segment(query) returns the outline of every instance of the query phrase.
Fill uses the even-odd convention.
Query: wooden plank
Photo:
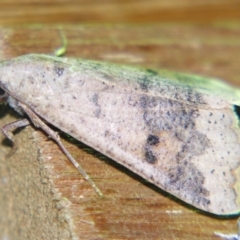
[[[224,21],[240,21],[240,2],[237,0],[203,0],[199,1],[181,0],[176,1],[174,0],[150,0],[146,1],[124,0],[119,1],[115,0],[105,0],[100,2],[92,0],[85,1],[83,0],[69,0],[54,1],[44,0],[40,1],[24,0],[1,0],[0,5],[0,24],[3,25],[29,24],[50,23],[92,23],[96,22],[107,23],[142,23],[165,22],[169,22],[204,23],[204,24],[213,22]]]
[[[226,233],[236,232],[236,218],[226,217],[222,218],[201,212],[168,195],[118,164],[80,143],[63,136],[66,147],[81,164],[104,194],[104,198],[99,198],[89,184],[83,179],[69,162],[55,143],[49,140],[40,130],[29,127],[15,134],[19,146],[17,152],[7,159],[3,156],[12,149],[6,145],[7,141],[3,140],[0,153],[0,175],[2,180],[0,184],[0,231],[2,235],[11,239],[202,239],[219,239],[214,235],[215,231]],[[150,68],[163,68],[178,71],[201,74],[225,79],[236,85],[240,85],[238,78],[240,71],[238,64],[240,59],[238,54],[240,47],[240,42],[238,37],[240,33],[240,25],[214,25],[208,26],[186,25],[171,25],[166,25],[77,25],[63,26],[63,31],[68,40],[67,56],[144,66]],[[1,45],[0,60],[7,59],[27,53],[50,53],[62,43],[56,26],[27,26],[23,27],[0,28]],[[6,106],[1,106],[0,112],[4,117],[0,118],[0,126],[12,121],[16,116],[9,116],[6,112],[13,112]]]

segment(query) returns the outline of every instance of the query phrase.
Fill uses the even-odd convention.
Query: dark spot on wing
[[[169,99],[163,99],[154,97],[150,97],[145,95],[140,98],[140,107],[144,109],[143,117],[145,122],[149,127],[152,132],[163,130],[173,130],[182,127],[185,129],[189,129],[194,128],[195,124],[195,120],[197,115],[197,108],[189,106],[190,107],[186,107],[183,103]]]
[[[98,106],[98,94],[96,93],[95,92],[92,98],[93,103]]]
[[[101,107],[99,103],[99,95],[96,93],[94,93],[91,100],[92,100],[93,103],[95,107],[94,113],[93,111],[95,117],[99,118],[101,113]]]
[[[157,106],[158,105],[157,98],[153,97],[149,98],[149,97],[145,95],[141,97],[140,100],[140,104],[142,108],[152,108]]]
[[[151,134],[149,134],[147,140],[147,144],[152,145],[157,145],[159,142],[159,137]]]
[[[197,91],[190,87],[184,84],[184,83],[188,77],[188,76],[181,74],[177,74],[172,79],[171,75],[169,76],[164,74],[162,75],[155,71],[147,69],[145,72],[138,76],[137,80],[138,86],[143,92],[147,93],[151,91],[164,98],[169,99],[175,100],[179,100],[179,102],[187,102],[192,105],[194,104],[198,105],[202,105],[206,104],[203,95]],[[175,81],[174,84],[170,81],[168,80],[174,80],[175,77],[177,77],[178,81]],[[183,83],[180,82],[181,78],[183,81]],[[187,81],[192,81],[189,79],[187,79]]]
[[[157,158],[156,158],[151,150],[146,150],[145,154],[145,158],[148,163],[153,164],[157,161]]]
[[[140,77],[139,77],[137,81],[139,85],[140,89],[141,89],[145,92],[148,92],[149,88],[151,88],[151,74],[144,74]]]
[[[210,141],[205,134],[203,134],[196,129],[196,123],[200,115],[197,107],[191,104],[189,105],[179,101],[154,96],[142,95],[139,102],[139,106],[142,110],[143,118],[145,124],[149,131],[144,147],[144,160],[156,166],[164,167],[166,176],[164,184],[165,188],[170,191],[196,205],[201,206],[206,209],[210,203],[209,198],[208,200],[209,193],[204,186],[205,181],[204,174],[192,162],[193,157],[202,155],[210,145]],[[189,92],[189,101],[195,101],[197,98]],[[173,145],[173,149],[171,149],[171,142]]]
[[[141,89],[145,92],[149,91],[148,90],[148,85],[144,83],[141,83],[139,84]]]
[[[64,72],[64,68],[63,67],[55,66],[54,65],[54,70],[58,77],[62,76]]]

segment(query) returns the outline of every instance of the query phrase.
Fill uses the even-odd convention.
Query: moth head
[[[7,103],[13,108],[15,108],[13,109],[19,113],[19,114],[24,115],[24,113],[20,106],[19,106],[18,102],[19,101],[9,95],[4,89],[0,88],[0,103]]]
[[[0,89],[0,103],[6,103],[8,98],[8,93],[1,88]]]

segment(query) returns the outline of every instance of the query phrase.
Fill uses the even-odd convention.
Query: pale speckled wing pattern
[[[162,71],[158,73],[150,70],[145,71],[129,67],[119,66],[98,62],[53,57],[45,55],[28,55],[0,63],[0,87],[7,91],[11,96],[27,105],[36,113],[48,122],[120,163],[166,191],[198,208],[217,214],[228,214],[240,212],[238,188],[234,187],[239,178],[236,173],[240,163],[240,150],[238,121],[233,105],[239,102],[239,91],[213,80],[209,88],[205,87],[207,80],[199,77]],[[198,83],[191,83],[191,79],[197,79]],[[221,96],[222,88],[226,91]]]

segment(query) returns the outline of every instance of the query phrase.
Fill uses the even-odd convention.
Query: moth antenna
[[[62,27],[58,27],[59,35],[60,33],[61,42],[61,46],[54,51],[53,55],[58,57],[62,56],[66,53],[67,45],[67,40],[66,36],[63,32]]]

